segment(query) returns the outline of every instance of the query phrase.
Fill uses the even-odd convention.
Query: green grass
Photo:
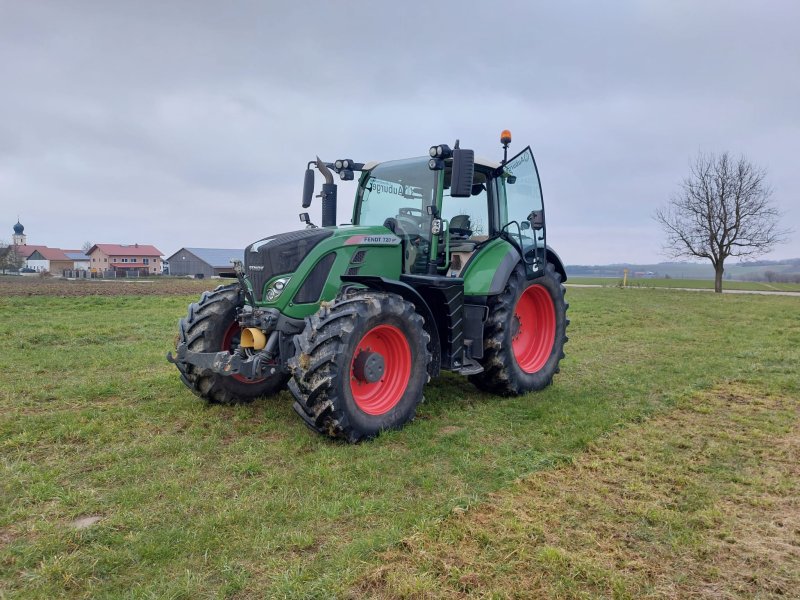
[[[626,284],[630,287],[675,288],[704,289],[714,290],[714,280],[690,279],[662,279],[658,278],[648,279],[638,279],[629,277]],[[745,281],[723,280],[723,290],[766,291],[785,291],[800,292],[800,284],[788,283],[774,283]],[[593,285],[598,285],[610,287],[622,287],[623,278],[575,277],[569,277],[568,284]]]
[[[288,393],[244,407],[206,407],[183,387],[174,368],[163,360],[190,297],[0,298],[0,341],[6,349],[0,357],[0,451],[2,455],[0,510],[0,594],[27,597],[328,597],[341,595],[381,561],[380,552],[460,508],[473,506],[523,475],[564,464],[609,432],[669,408],[697,391],[735,380],[765,390],[797,395],[800,357],[800,309],[795,297],[723,296],[651,290],[633,295],[618,289],[570,289],[571,342],[555,385],[536,395],[505,400],[479,393],[464,379],[448,374],[429,386],[417,420],[406,429],[354,447],[333,442],[309,432],[291,409]],[[78,531],[69,525],[77,518],[94,515],[103,520]]]
[[[800,588],[800,554],[797,550],[800,485],[800,409],[796,397],[769,395],[747,385],[728,384],[680,401],[677,409],[605,437],[568,465],[532,474],[465,512],[455,512],[442,522],[418,530],[401,544],[382,553],[380,565],[361,577],[353,589],[356,595],[376,597],[688,598],[709,597],[778,598],[795,595]]]

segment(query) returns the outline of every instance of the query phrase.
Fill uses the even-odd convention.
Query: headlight
[[[265,293],[266,300],[271,302],[277,299],[281,294],[285,288],[291,278],[285,277],[276,280],[268,287]]]

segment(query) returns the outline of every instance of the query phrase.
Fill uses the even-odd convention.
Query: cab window
[[[489,228],[489,220],[488,197],[487,191],[488,181],[487,175],[476,170],[473,181],[472,195],[467,198],[452,198],[450,194],[449,181],[445,179],[445,188],[443,192],[442,209],[442,218],[448,221],[452,239],[470,239],[476,241],[486,239],[490,233]]]

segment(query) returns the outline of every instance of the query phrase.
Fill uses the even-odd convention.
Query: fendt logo
[[[264,270],[264,266],[262,265],[249,265],[248,268],[249,270],[256,271],[262,271]]]

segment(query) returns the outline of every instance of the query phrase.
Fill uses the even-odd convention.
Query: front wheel
[[[240,329],[237,320],[237,310],[243,303],[240,296],[238,283],[227,286],[221,286],[211,292],[204,292],[199,301],[190,305],[187,316],[179,321],[179,342],[186,342],[188,350],[195,352],[205,352],[234,351],[239,347],[240,337]],[[240,375],[224,376],[191,364],[178,362],[176,365],[181,373],[181,380],[193,393],[211,403],[233,404],[250,402],[259,397],[275,394],[285,386],[288,376],[280,371],[276,364],[275,372],[267,377],[255,380],[248,379]]]
[[[484,356],[481,362],[484,368],[482,373],[471,376],[470,380],[481,390],[502,395],[518,395],[543,389],[551,383],[554,375],[559,372],[559,362],[564,356],[563,346],[567,341],[566,330],[569,320],[566,316],[568,305],[564,299],[565,290],[560,277],[552,264],[548,264],[543,276],[530,281],[526,279],[524,267],[521,263],[513,270],[503,293],[489,298],[489,316],[484,331]]]
[[[294,408],[311,428],[318,432],[353,442],[373,437],[383,430],[399,429],[414,418],[417,404],[421,401],[423,388],[429,379],[430,352],[428,346],[430,339],[421,316],[415,312],[414,306],[397,295],[367,290],[360,290],[337,299],[306,320],[305,330],[295,338],[296,352],[289,364],[294,374],[288,386],[296,400]]]

